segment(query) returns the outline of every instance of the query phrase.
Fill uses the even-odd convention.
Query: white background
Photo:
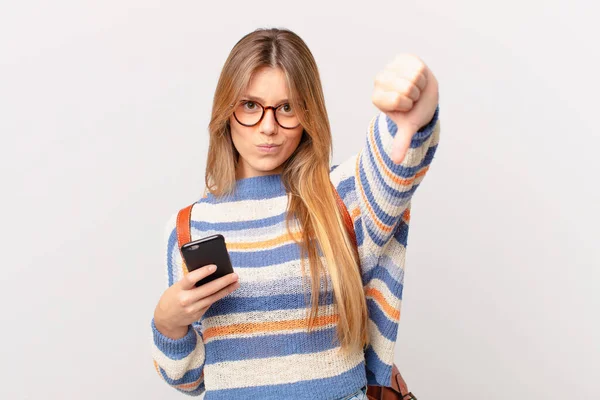
[[[370,98],[375,74],[399,52],[417,53],[440,79],[442,138],[433,166],[414,198],[403,307],[395,360],[419,399],[591,399],[599,397],[600,357],[599,231],[598,146],[598,23],[592,3],[557,1],[459,1],[399,2],[251,1],[222,3],[193,1],[4,1],[0,7],[0,115],[2,190],[2,248],[0,352],[0,399],[171,399],[186,397],[161,382],[150,361],[150,321],[156,301],[164,289],[163,238],[165,222],[175,211],[201,197],[210,109],[218,74],[232,46],[243,35],[259,27],[287,27],[305,39],[319,64],[334,135],[334,163],[338,163],[360,150],[374,108]]]

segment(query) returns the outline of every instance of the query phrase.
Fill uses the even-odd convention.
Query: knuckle
[[[194,275],[193,273],[190,273],[185,276],[185,279],[188,286],[191,285],[195,284],[194,277],[193,279]]]
[[[189,300],[188,296],[181,295],[180,297],[179,295],[178,301],[180,306],[185,308],[186,307],[189,305]]]
[[[396,107],[401,107],[404,102],[404,97],[402,93],[398,92],[395,92],[392,98],[393,105]]]

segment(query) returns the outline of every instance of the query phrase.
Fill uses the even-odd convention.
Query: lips
[[[274,153],[278,152],[278,147],[279,149],[280,145],[270,144],[261,144],[263,145],[258,145],[257,148],[260,152],[267,153]]]

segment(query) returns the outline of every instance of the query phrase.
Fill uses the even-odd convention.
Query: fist
[[[434,75],[421,59],[413,55],[403,54],[398,56],[390,63],[376,76],[372,100],[375,106],[395,122],[398,128],[392,147],[392,160],[397,164],[402,162],[410,146],[412,138],[417,131],[429,123],[433,117],[439,100],[438,83]]]

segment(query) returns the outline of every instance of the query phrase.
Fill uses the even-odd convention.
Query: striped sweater
[[[369,316],[368,326],[371,343],[363,352],[343,356],[337,341],[332,293],[321,292],[317,328],[308,334],[306,319],[310,295],[303,288],[299,248],[286,229],[285,218],[288,199],[279,174],[237,180],[234,195],[217,198],[209,194],[195,203],[192,212],[191,234],[193,240],[216,233],[224,234],[234,269],[239,276],[240,288],[211,306],[201,320],[190,326],[185,337],[174,341],[161,334],[152,321],[153,340],[152,351],[156,371],[167,383],[182,392],[192,395],[205,394],[205,400],[237,399],[338,399],[356,391],[366,384],[388,385],[390,381],[402,298],[405,254],[412,196],[429,167],[437,147],[439,134],[438,108],[432,121],[414,136],[408,153],[401,165],[394,164],[390,157],[393,138],[397,130],[396,124],[381,112],[370,121],[364,148],[356,155],[331,170],[330,178],[351,214],[356,232],[363,281]],[[169,287],[182,277],[182,264],[177,242],[174,214],[167,224],[166,239],[166,270]]]

